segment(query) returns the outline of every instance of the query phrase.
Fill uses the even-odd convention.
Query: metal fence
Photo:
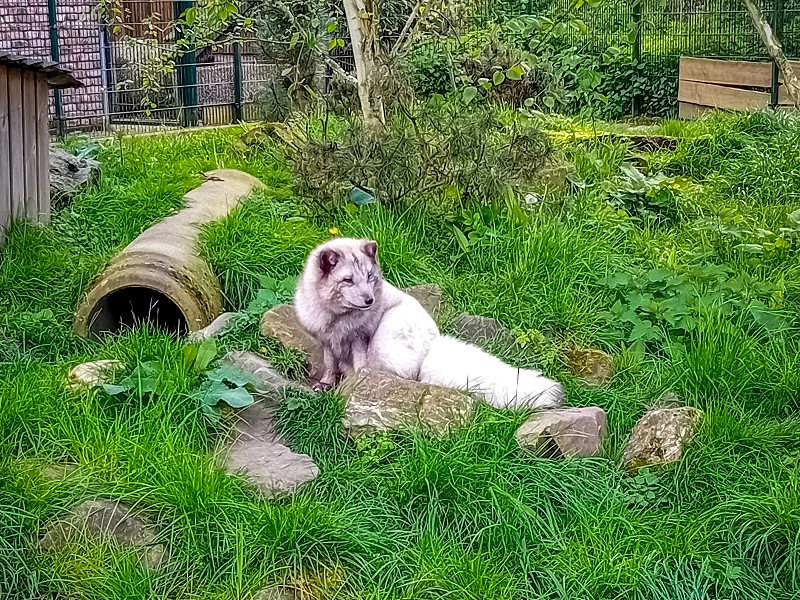
[[[574,14],[587,25],[586,34],[573,30],[569,33],[571,43],[589,53],[596,53],[613,46],[621,50],[623,59],[628,58],[639,74],[637,85],[640,89],[633,99],[631,109],[634,114],[676,115],[679,56],[744,60],[769,60],[766,52],[742,2],[736,0],[609,0],[595,7],[584,5],[576,11],[574,0],[555,0],[544,9],[551,14]],[[782,43],[788,58],[800,57],[800,0],[763,0],[762,5],[765,16]],[[524,14],[529,3],[520,1],[517,14]]]
[[[255,40],[174,54],[176,42],[184,36],[177,18],[195,3],[191,0],[106,0],[118,8],[113,25],[105,25],[98,15],[82,17],[95,20],[84,28],[89,32],[84,48],[97,47],[99,74],[86,77],[93,82],[66,110],[56,101],[53,114],[61,132],[76,129],[135,132],[200,125],[224,125],[240,120],[267,119],[286,93],[282,73],[286,65],[288,40]],[[524,14],[576,15],[588,25],[586,34],[573,30],[565,41],[588,53],[596,53],[615,45],[634,68],[637,80],[629,85],[618,78],[617,85],[630,88],[632,112],[642,114],[674,114],[677,104],[678,61],[680,56],[760,60],[767,57],[742,4],[736,0],[608,0],[597,6],[584,5],[575,10],[575,0],[485,0],[477,15],[475,26]],[[791,58],[800,55],[800,0],[764,0],[764,9]],[[347,47],[333,51],[335,59],[347,70],[352,70],[352,51]],[[69,20],[59,25],[64,36],[71,25]],[[402,14],[391,32],[399,30],[405,19]],[[51,0],[51,4],[69,4],[79,0]],[[318,73],[324,82],[329,73]]]

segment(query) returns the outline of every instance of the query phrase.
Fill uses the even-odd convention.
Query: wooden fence
[[[48,74],[30,69],[0,65],[0,244],[5,236],[5,230],[13,220],[28,219],[35,222],[48,222],[50,216],[49,169],[48,86]]]
[[[773,103],[771,93],[773,72],[772,63],[764,62],[734,61],[681,57],[680,62],[678,99],[679,103],[679,118],[696,118],[716,108],[735,110],[755,110],[767,108]],[[782,79],[779,79],[778,96],[778,107],[789,107],[791,103],[782,84]],[[791,61],[796,73],[800,76],[800,61]]]

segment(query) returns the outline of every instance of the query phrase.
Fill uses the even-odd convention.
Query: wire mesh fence
[[[97,77],[91,76],[79,102],[67,103],[67,110],[54,115],[62,132],[76,129],[135,132],[200,125],[219,125],[268,117],[285,101],[286,83],[282,74],[287,66],[289,39],[249,39],[239,43],[222,42],[212,47],[174,51],[181,38],[185,36],[178,17],[195,4],[192,0],[112,0],[119,9],[111,26],[94,14],[94,33],[89,26],[81,30],[89,37],[83,48],[97,47],[96,57],[87,57],[98,65]],[[607,0],[599,5],[576,8],[575,0],[484,0],[473,20],[476,28],[514,16],[546,14],[560,17],[571,14],[585,21],[587,31],[569,30],[567,42],[588,53],[599,53],[613,46],[635,67],[637,100],[631,109],[642,114],[675,114],[679,56],[753,60],[766,60],[766,54],[741,0]],[[789,58],[800,55],[800,0],[763,0],[764,13],[781,39]],[[330,55],[347,71],[355,69],[348,40],[343,48],[336,47]],[[408,17],[399,11],[384,28],[388,38],[396,37]],[[313,76],[324,84],[331,78],[330,69],[322,65]],[[55,0],[69,5],[74,0]],[[69,22],[60,25],[65,32]]]

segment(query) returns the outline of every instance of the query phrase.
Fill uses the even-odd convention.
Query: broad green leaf
[[[300,37],[300,33],[299,32],[295,32],[292,36],[290,40],[289,48],[292,49],[296,46],[299,41]]]
[[[125,387],[121,385],[104,384],[102,387],[108,394],[113,395],[117,395],[122,393],[126,391]]]
[[[466,252],[470,249],[470,242],[461,230],[461,229],[453,225],[452,228],[457,242],[463,251]]]
[[[257,378],[250,373],[231,365],[225,364],[205,374],[209,381],[218,382],[222,382],[226,381],[239,387],[243,387],[248,384],[256,386],[260,383]]]
[[[265,289],[271,290],[275,290],[277,285],[277,281],[275,278],[265,275],[258,275],[257,278],[261,287]]]
[[[222,411],[220,407],[214,405],[212,406],[203,404],[201,407],[203,414],[213,423],[218,423],[220,420],[222,415]]]
[[[522,79],[522,74],[514,70],[514,68],[510,68],[512,69],[508,69],[505,73],[505,77],[510,80],[517,80],[517,81]]]
[[[467,104],[471,103],[476,97],[478,93],[478,89],[474,86],[468,86],[463,90],[462,95],[463,101]]]
[[[504,73],[500,71],[498,71],[493,74],[492,80],[495,85],[499,85],[503,83],[504,82],[506,77]]]
[[[209,338],[202,341],[198,349],[196,359],[194,365],[197,372],[205,371],[211,363],[216,357],[218,350],[216,340],[213,338]]]
[[[364,205],[377,203],[377,199],[373,190],[367,188],[353,187],[350,193],[350,200],[353,205]]]
[[[332,39],[329,43],[329,50],[331,50],[337,47],[338,43],[336,39]]]
[[[346,204],[344,209],[347,214],[353,216],[357,214],[358,212],[358,206],[354,204],[350,203]]]
[[[335,32],[337,28],[337,23],[333,22],[329,24],[328,23],[327,30],[330,34],[331,33]]]
[[[232,408],[243,408],[251,405],[255,402],[253,397],[245,388],[239,387],[234,389],[228,389],[221,394],[219,399],[227,404]]]

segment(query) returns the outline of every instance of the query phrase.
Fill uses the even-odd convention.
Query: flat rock
[[[472,315],[465,312],[458,315],[452,323],[452,328],[454,332],[454,336],[462,340],[473,344],[480,345],[490,341],[498,341],[504,344],[513,345],[516,341],[511,331],[496,319],[488,317]]]
[[[294,453],[278,430],[276,417],[283,390],[288,387],[310,391],[280,375],[265,359],[251,352],[232,351],[223,358],[224,363],[236,366],[252,374],[260,382],[256,388],[257,400],[253,405],[235,412],[232,417],[234,424],[229,442],[217,455],[217,462],[230,474],[242,474],[251,479],[267,498],[278,498],[294,493],[301,485],[316,478],[320,471],[309,455]]]
[[[657,408],[647,412],[642,416],[633,429],[630,440],[623,454],[622,463],[624,468],[634,473],[643,466],[658,466],[676,462],[682,458],[685,446],[691,442],[704,413],[695,407],[683,406],[674,408]]]
[[[319,344],[299,322],[294,309],[291,305],[277,305],[265,312],[260,321],[260,331],[261,335],[275,339],[287,348],[298,350],[310,355],[317,351]]]
[[[295,596],[291,594],[279,585],[273,585],[255,592],[249,600],[295,600]]]
[[[346,434],[354,439],[362,435],[386,431],[422,429],[438,436],[443,435],[464,425],[472,419],[476,406],[476,399],[458,390],[406,380],[387,373],[362,370],[347,377],[340,385],[339,390],[345,400],[345,407],[342,426]]]
[[[70,197],[95,177],[99,172],[100,165],[98,161],[88,158],[81,158],[59,148],[54,148],[50,150],[49,171],[49,185],[52,198],[63,197]]]
[[[515,436],[519,445],[524,451],[552,457],[592,457],[601,455],[603,441],[607,435],[607,419],[605,411],[598,407],[584,407],[543,410],[535,413],[520,427]]]
[[[547,165],[537,172],[534,183],[534,187],[539,191],[547,191],[559,193],[564,192],[567,188],[569,182],[569,178],[575,171],[575,167],[570,163],[558,163]]]
[[[429,314],[432,318],[436,319],[444,308],[445,298],[444,292],[441,287],[435,284],[421,284],[404,289],[403,291],[416,299]]]
[[[280,498],[294,493],[305,483],[310,482],[318,476],[319,470],[309,455],[294,453],[287,445],[259,437],[254,439],[243,435],[238,438],[224,455],[225,470],[230,474],[241,474],[252,480],[266,498]]]
[[[67,382],[67,386],[68,390],[74,393],[79,393],[85,391],[94,387],[112,383],[118,373],[125,370],[126,365],[118,360],[99,360],[78,365],[69,372]]]
[[[187,342],[192,343],[196,343],[220,335],[233,326],[235,322],[237,314],[233,312],[225,312],[220,315],[205,328],[192,332],[187,335]]]
[[[156,542],[156,530],[153,524],[143,516],[134,514],[130,508],[118,502],[105,499],[86,500],[49,525],[37,544],[38,548],[45,551],[58,550],[68,545],[92,540],[111,541],[122,547],[137,549],[142,565],[152,569],[158,569],[169,559],[166,545]]]
[[[571,372],[588,386],[595,387],[604,385],[612,378],[614,373],[613,364],[613,358],[601,350],[597,349],[566,350],[567,365]]]
[[[305,389],[302,385],[287,379],[272,366],[268,361],[258,354],[247,351],[229,351],[222,359],[222,363],[236,367],[254,376],[257,382],[255,389],[256,395],[278,398],[284,389],[290,387]]]

